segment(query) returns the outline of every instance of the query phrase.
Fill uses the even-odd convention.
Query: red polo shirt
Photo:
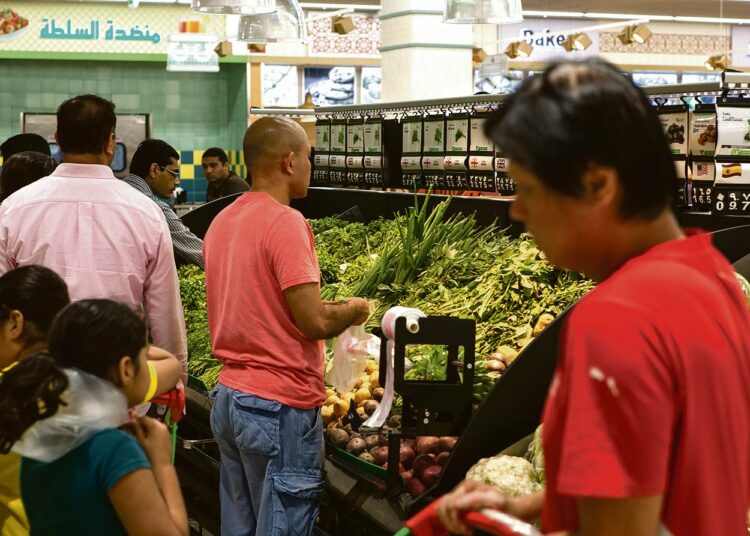
[[[618,498],[664,495],[662,523],[674,536],[746,535],[746,516],[750,502],[750,313],[731,266],[712,245],[708,234],[663,243],[626,263],[575,306],[564,327],[560,362],[549,393],[544,419],[544,445],[547,474],[546,500],[543,511],[544,531],[578,530],[575,497]]]

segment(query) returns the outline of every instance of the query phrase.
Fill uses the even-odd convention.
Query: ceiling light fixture
[[[564,49],[569,52],[574,51],[582,51],[587,49],[592,43],[591,38],[585,33],[573,33],[566,38],[562,43]]]
[[[632,43],[644,44],[649,40],[653,33],[647,25],[642,23],[642,24],[627,26],[619,33],[617,37],[623,45],[628,45]]]
[[[529,57],[533,51],[534,47],[525,41],[516,41],[518,42],[513,42],[508,45],[503,53],[511,59],[521,58],[524,59]]]
[[[730,61],[727,55],[720,54],[718,55],[714,55],[710,57],[706,60],[704,64],[707,69],[712,71],[719,70],[723,71],[729,67]]]
[[[502,24],[519,22],[523,21],[523,14],[521,0],[446,0],[443,21],[447,23],[468,24]]]
[[[331,28],[334,33],[341,35],[345,35],[351,32],[356,27],[352,17],[338,16],[331,19]]]
[[[276,0],[192,0],[191,5],[191,10],[203,13],[230,15],[255,15],[276,12]]]
[[[238,32],[238,41],[260,44],[264,43],[295,42],[304,41],[306,37],[306,26],[304,14],[297,0],[277,0],[277,12],[255,15],[242,16],[239,21]]]

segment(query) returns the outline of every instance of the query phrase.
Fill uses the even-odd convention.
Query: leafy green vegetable
[[[322,277],[321,297],[330,301],[359,295],[371,299],[373,313],[366,326],[371,328],[379,325],[385,310],[396,304],[419,308],[429,315],[469,318],[476,320],[476,339],[475,398],[483,399],[495,383],[481,359],[501,344],[520,349],[530,342],[533,323],[544,313],[556,315],[592,288],[592,283],[576,274],[559,270],[550,265],[528,234],[514,239],[497,226],[479,227],[472,216],[447,216],[448,200],[429,210],[427,200],[392,220],[379,219],[367,223],[347,223],[335,218],[311,220]],[[188,328],[189,366],[191,374],[198,376],[209,386],[214,385],[221,365],[211,355],[205,307],[205,288],[202,271],[195,267],[180,268],[181,290]],[[428,379],[444,373],[445,363],[444,348],[429,349],[409,354],[414,366],[408,376],[415,379]]]

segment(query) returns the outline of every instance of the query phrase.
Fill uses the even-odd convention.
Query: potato
[[[369,377],[369,383],[374,387],[372,388],[376,388],[380,387],[379,380],[379,372],[373,372]]]
[[[368,400],[371,398],[371,394],[368,388],[361,388],[355,392],[355,400],[358,404],[362,402],[363,401]]]
[[[379,405],[379,403],[375,400],[368,400],[364,402],[364,409],[366,414],[370,416],[376,411]]]
[[[373,399],[379,402],[382,400],[384,394],[384,390],[382,387],[378,387],[374,389],[373,388],[372,395]]]
[[[368,452],[362,452],[358,457],[363,460],[369,463],[373,463],[374,465],[374,459],[372,455]]]
[[[532,336],[535,337],[545,329],[548,325],[554,321],[554,316],[548,313],[543,313],[539,318],[532,332]]]
[[[338,417],[342,417],[348,413],[350,406],[349,401],[345,400],[338,399],[333,406],[333,413]]]
[[[339,448],[345,448],[350,439],[348,433],[344,430],[339,428],[335,428],[328,431],[328,436],[331,443],[335,446]]]
[[[437,455],[440,451],[439,450],[439,438],[434,436],[421,436],[417,438],[416,445],[416,450],[418,454],[433,454]]]
[[[351,438],[346,445],[346,451],[358,457],[364,450],[366,445],[364,440],[360,437]]]

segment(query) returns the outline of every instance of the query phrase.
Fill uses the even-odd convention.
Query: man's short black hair
[[[221,163],[224,164],[228,162],[228,158],[224,150],[218,147],[212,147],[203,152],[203,158],[210,157],[214,157],[218,158]]]
[[[488,119],[484,130],[494,139],[500,153],[531,171],[548,187],[562,194],[577,197],[583,193],[582,175],[591,165],[611,167],[617,171],[624,192],[619,212],[623,218],[653,218],[671,205],[676,177],[676,171],[665,135],[657,115],[643,92],[613,66],[605,61],[592,59],[580,61],[567,60],[552,64],[541,74],[530,79]]]
[[[111,134],[115,131],[116,126],[115,103],[95,95],[87,94],[75,97],[63,102],[57,109],[57,136],[61,152],[71,154],[102,154]]]
[[[161,167],[164,167],[170,163],[170,159],[174,159],[179,160],[180,156],[172,146],[160,139],[148,139],[141,142],[133,155],[129,169],[130,173],[138,176],[144,179],[148,174],[149,168],[154,162]]]
[[[41,135],[33,133],[23,133],[9,137],[0,147],[0,153],[5,161],[15,154],[26,151],[32,151],[44,154],[50,156],[51,154],[49,143]]]

